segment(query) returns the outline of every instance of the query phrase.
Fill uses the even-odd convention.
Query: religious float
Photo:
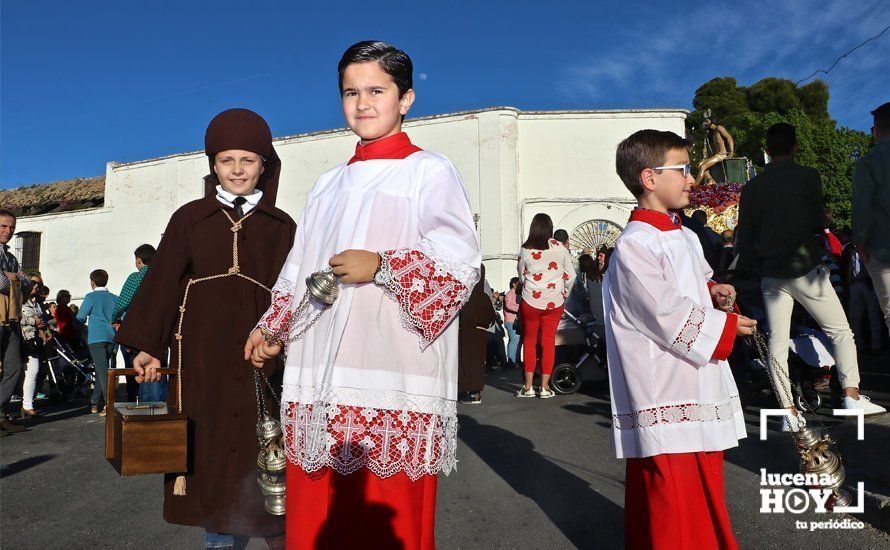
[[[748,158],[735,156],[734,140],[725,127],[715,122],[708,110],[704,123],[708,133],[702,145],[703,160],[698,163],[698,173],[695,186],[690,194],[690,204],[686,209],[687,216],[697,209],[707,212],[709,226],[716,231],[734,230],[738,222],[738,209],[742,185],[756,175],[753,164]]]

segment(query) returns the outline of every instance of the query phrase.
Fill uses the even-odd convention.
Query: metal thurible
[[[293,323],[288,336],[288,341],[292,342],[302,339],[306,333],[320,318],[323,312],[335,302],[339,295],[339,288],[337,284],[337,278],[330,269],[312,273],[306,280],[306,291],[292,314]],[[313,306],[312,302],[316,303],[322,307]]]
[[[336,300],[339,294],[339,288],[336,283],[337,278],[329,269],[311,274],[306,280],[307,291],[316,299],[326,305],[332,305]]]
[[[837,506],[849,506],[852,500],[850,493],[843,486],[845,479],[845,470],[840,457],[833,450],[834,442],[827,433],[819,437],[814,430],[807,427],[802,411],[798,411],[799,430],[792,433],[794,443],[800,458],[800,472],[804,474],[813,474],[818,477],[827,476],[829,482],[818,487],[832,491],[832,495],[826,506],[829,510]],[[781,407],[786,407],[785,403],[794,403],[786,388],[790,388],[790,379],[779,367],[775,358],[770,352],[765,336],[755,328],[753,334],[755,345],[762,358],[767,364],[771,375],[769,379]],[[781,376],[785,377],[780,380],[776,380]]]
[[[278,401],[277,396],[266,378],[259,369],[254,369],[257,403],[257,427],[256,432],[259,444],[259,452],[257,460],[257,482],[265,499],[264,508],[273,515],[284,515],[286,507],[286,491],[285,474],[287,461],[284,438],[280,422],[272,417],[266,409],[265,398],[265,391],[267,387],[273,398]],[[336,276],[329,269],[311,274],[306,280],[306,291],[291,316],[295,321],[290,331],[288,341],[299,340],[318,320],[324,311],[335,302],[339,295],[339,289]],[[313,301],[318,303],[321,307],[311,305]]]
[[[261,491],[265,498],[264,508],[273,515],[284,515],[286,506],[286,492],[285,473],[287,460],[284,445],[284,438],[280,422],[271,416],[266,410],[265,397],[265,391],[267,387],[273,398],[278,401],[277,396],[266,378],[259,369],[254,369],[254,373],[257,402],[257,427],[256,432],[259,445],[259,452],[257,460],[257,481]]]
[[[261,440],[271,440],[280,436],[282,432],[279,422],[266,414],[263,414],[257,425],[257,437]]]
[[[831,490],[832,497],[826,506],[831,509],[835,506],[849,506],[852,500],[852,496],[843,486],[845,479],[845,470],[839,457],[832,449],[834,442],[827,433],[820,438],[812,429],[804,427],[794,434],[794,439],[800,458],[800,471],[804,474],[813,474],[820,477],[827,475],[830,482],[819,487]]]

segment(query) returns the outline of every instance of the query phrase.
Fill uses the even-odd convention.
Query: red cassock
[[[603,285],[613,433],[617,457],[627,459],[626,492],[626,546],[630,549],[731,549],[736,547],[725,504],[722,465],[723,451],[736,446],[747,434],[738,389],[726,359],[733,349],[739,316],[719,310],[710,291],[712,273],[704,257],[696,235],[671,214],[635,208],[613,252]]]
[[[717,549],[724,550],[737,548],[724,501],[725,494],[722,469],[723,463],[723,451],[655,455],[650,457],[627,459],[626,476],[625,533],[628,550],[656,549],[661,550],[698,550]]]
[[[287,472],[287,521],[286,534],[288,550],[359,548],[397,548],[407,550],[430,550],[435,548],[434,531],[437,475],[426,475],[413,482],[404,472],[382,479],[365,468],[348,475],[339,474],[328,468],[312,473],[307,473],[289,462]]]

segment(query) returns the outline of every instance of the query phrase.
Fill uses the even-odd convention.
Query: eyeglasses
[[[691,173],[691,164],[685,164],[683,165],[676,165],[662,166],[651,168],[654,170],[682,170],[683,176],[684,178],[688,178]]]

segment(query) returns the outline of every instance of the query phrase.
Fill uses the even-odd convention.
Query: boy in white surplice
[[[309,195],[293,247],[273,291],[273,303],[252,334],[244,352],[258,365],[285,349],[287,358],[282,399],[282,418],[288,456],[287,548],[344,548],[375,544],[381,547],[434,548],[436,477],[455,468],[458,325],[452,322],[478,280],[481,252],[466,189],[452,163],[440,154],[419,150],[401,130],[401,123],[412,102],[411,61],[405,53],[383,42],[360,42],[347,50],[339,65],[341,96],[347,124],[360,138],[353,157],[322,175]],[[302,325],[292,314],[306,290],[306,277],[329,266],[339,278],[340,296],[301,337],[293,333]]]
[[[617,146],[616,171],[639,202],[615,248],[603,285],[604,307],[612,405],[614,441],[618,458],[627,459],[626,484],[626,540],[628,548],[736,548],[724,502],[722,450],[735,446],[746,435],[736,386],[727,361],[737,334],[750,334],[755,321],[721,309],[731,310],[736,291],[729,285],[714,284],[697,235],[682,226],[674,211],[688,205],[692,179],[688,152],[689,142],[671,132],[642,129]]]

